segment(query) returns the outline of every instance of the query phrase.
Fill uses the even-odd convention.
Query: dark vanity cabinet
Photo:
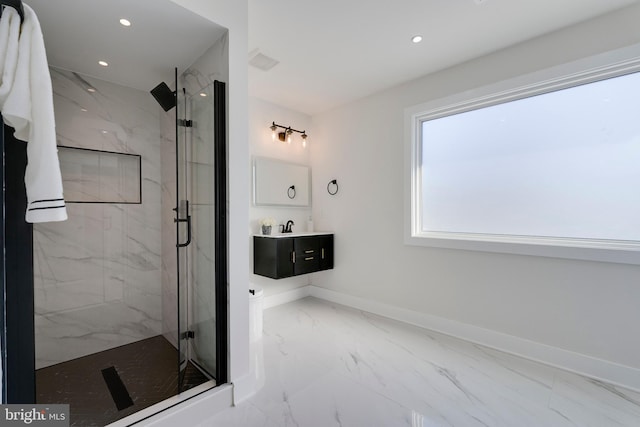
[[[254,274],[260,275],[276,279],[294,276],[333,268],[334,260],[334,234],[315,234],[307,235],[286,237],[278,236],[254,236]]]

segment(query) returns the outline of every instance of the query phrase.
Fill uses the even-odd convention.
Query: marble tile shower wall
[[[69,220],[65,222],[34,225],[34,250],[36,333],[36,367],[40,368],[156,335],[162,332],[161,243],[161,132],[158,106],[148,93],[53,68],[51,72],[54,94],[58,145],[142,155],[142,204],[68,203]],[[95,92],[86,91],[90,87],[96,88]]]

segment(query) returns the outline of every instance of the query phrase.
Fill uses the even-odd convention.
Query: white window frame
[[[420,174],[422,125],[424,121],[477,109],[592,82],[640,71],[640,45],[638,45],[524,76],[405,109],[405,244],[410,245],[527,255],[609,262],[640,265],[640,241],[626,241],[545,237],[423,231],[421,210],[422,202],[421,178]]]

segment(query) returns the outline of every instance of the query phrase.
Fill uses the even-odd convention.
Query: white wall
[[[250,183],[247,171],[247,164],[249,156],[248,141],[248,79],[247,61],[248,5],[247,1],[229,0],[171,0],[230,30],[229,31],[229,80],[227,89],[228,121],[228,189],[229,193],[228,220],[229,239],[228,243],[229,253],[229,363],[230,379],[234,384],[234,399],[240,401],[252,393],[253,389],[249,366],[249,306],[248,302],[249,270],[249,236],[247,228],[249,221],[249,205]]]
[[[311,128],[311,117],[256,98],[249,98],[249,136],[251,157],[259,156],[273,158],[297,164],[306,165],[310,164],[309,148],[302,148],[300,136],[294,133],[292,144],[272,139],[272,133],[269,127],[272,122],[300,130],[306,130],[309,135],[309,145],[313,143],[313,132]],[[298,232],[307,231],[307,220],[311,213],[311,208],[268,207],[256,206],[251,202],[250,216],[250,233],[259,234],[259,220],[263,218],[274,218],[278,224],[285,223],[289,220],[294,220],[293,231]],[[252,284],[263,289],[266,297],[308,285],[310,280],[308,275],[276,280],[252,274],[250,278]],[[248,162],[247,171],[251,179],[252,167]],[[253,257],[251,257],[250,268],[253,273]]]
[[[640,342],[636,338],[635,328],[640,322],[640,270],[638,266],[409,246],[403,245],[404,108],[602,52],[640,42],[637,24],[640,19],[640,6],[635,6],[596,20],[527,42],[522,44],[422,78],[313,117],[315,143],[310,147],[313,172],[313,214],[317,227],[335,230],[336,257],[334,270],[314,276],[312,284],[331,290],[480,327],[634,368],[640,368]],[[334,178],[338,179],[341,191],[335,196],[328,196],[325,183]]]

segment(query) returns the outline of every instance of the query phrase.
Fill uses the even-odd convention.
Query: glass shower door
[[[182,89],[178,101],[177,176],[177,218],[178,238],[177,251],[179,272],[178,277],[179,320],[180,390],[185,390],[194,385],[189,382],[194,376],[203,374],[210,378],[216,378],[216,357],[217,339],[216,335],[215,238],[215,165],[213,84],[192,95],[187,94]]]
[[[190,249],[190,317],[190,328],[193,333],[189,348],[189,355],[191,362],[212,377],[216,378],[216,325],[215,238],[215,190],[216,186],[215,167],[213,85],[209,85],[193,95],[190,102],[192,124],[191,129],[190,156],[188,164],[193,216],[193,244]]]

